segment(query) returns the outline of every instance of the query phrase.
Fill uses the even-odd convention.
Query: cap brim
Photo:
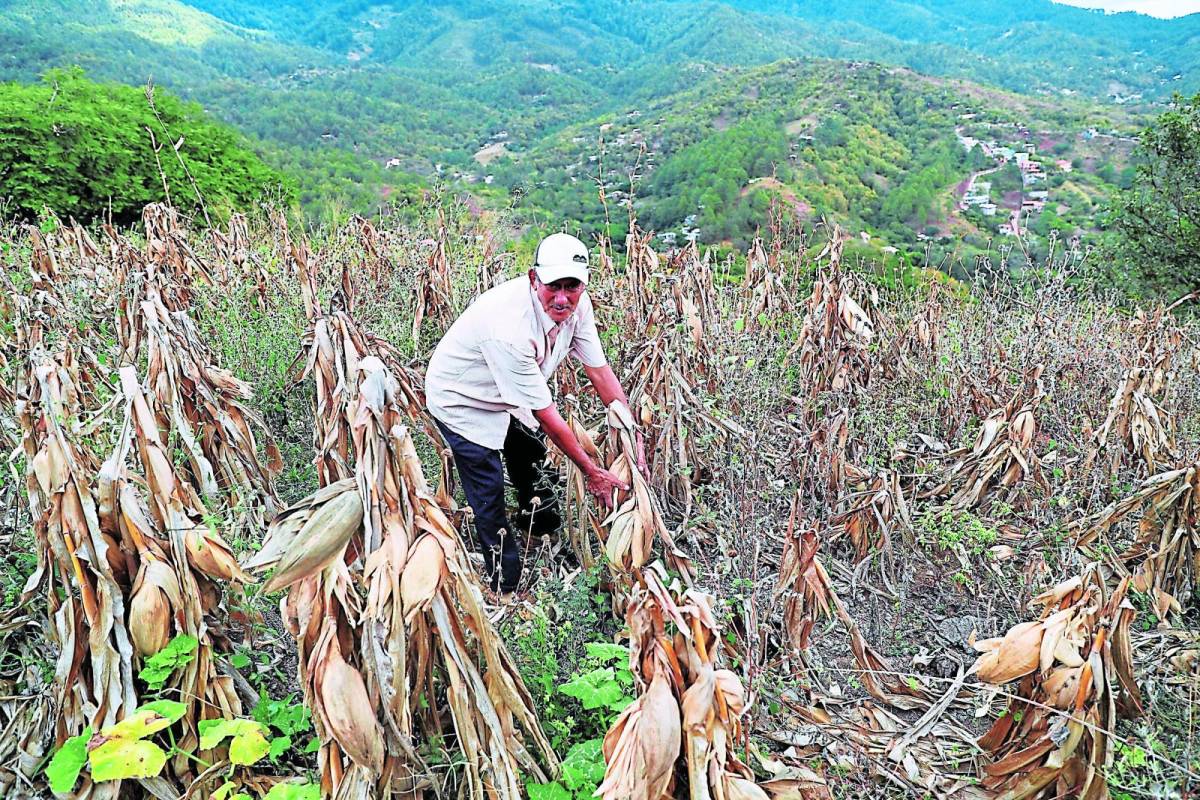
[[[575,279],[586,285],[588,281],[588,269],[581,265],[573,264],[559,265],[535,266],[534,268],[539,280],[544,284],[546,284],[565,279]]]

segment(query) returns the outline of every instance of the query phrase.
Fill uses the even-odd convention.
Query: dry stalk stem
[[[1017,624],[1004,637],[977,642],[974,647],[983,653],[972,668],[981,680],[1001,684],[1020,678],[1016,699],[978,743],[996,759],[984,768],[983,786],[1002,799],[1073,797],[1090,800],[1108,797],[1107,777],[1115,750],[1110,735],[1118,716],[1132,717],[1141,713],[1141,700],[1134,678],[1129,628],[1136,612],[1125,596],[1131,580],[1123,577],[1110,592],[1098,565],[1092,564],[1081,575],[1058,584],[1034,598],[1043,611],[1037,621]]]
[[[868,643],[847,608],[834,589],[831,578],[818,558],[819,538],[815,526],[803,519],[800,512],[800,498],[798,494],[793,503],[784,540],[777,592],[783,600],[784,627],[792,647],[802,652],[809,648],[813,626],[822,619],[834,614],[842,624],[850,638],[853,655],[861,671],[859,675],[863,685],[872,696],[897,708],[908,709],[929,707],[927,691],[918,683],[909,683],[898,679],[892,669]]]
[[[313,324],[306,338],[309,354],[305,373],[316,376],[317,463],[323,489],[283,512],[272,524],[262,551],[249,565],[255,569],[277,566],[268,589],[292,587],[280,610],[298,645],[302,685],[323,745],[319,754],[323,791],[337,798],[407,797],[438,785],[416,752],[419,737],[442,736],[445,699],[465,766],[464,796],[518,800],[523,795],[522,772],[545,781],[559,766],[537,720],[527,690],[482,606],[482,590],[441,496],[429,490],[406,423],[423,417],[414,394],[373,351],[374,341],[360,330],[346,310],[318,313],[312,272],[305,277]],[[346,277],[335,303],[350,304]],[[528,750],[521,730],[531,741],[541,761]]]
[[[998,493],[1010,489],[1028,477],[1048,490],[1035,449],[1037,433],[1037,409],[1045,395],[1041,377],[1043,367],[1039,364],[1026,374],[1021,384],[1005,405],[992,411],[984,421],[973,446],[957,448],[945,454],[945,459],[954,461],[937,485],[922,493],[921,497],[947,497],[949,505],[958,509],[975,509]]]
[[[1119,522],[1137,511],[1141,513],[1132,544],[1121,554],[1106,556],[1106,560],[1119,574],[1128,575],[1132,569],[1134,589],[1152,595],[1153,609],[1159,620],[1166,621],[1169,612],[1181,613],[1179,598],[1195,592],[1200,574],[1200,526],[1198,522],[1200,494],[1200,460],[1188,466],[1165,471],[1146,479],[1132,494],[1113,503],[1094,515],[1079,522],[1073,527],[1079,546],[1090,553],[1097,539],[1105,536]]]
[[[1160,309],[1150,318],[1140,311],[1130,327],[1139,344],[1139,350],[1132,363],[1128,363],[1121,382],[1111,400],[1107,417],[1094,436],[1093,445],[1085,462],[1085,470],[1104,452],[1108,455],[1108,472],[1113,479],[1131,456],[1139,458],[1148,474],[1155,474],[1165,464],[1176,460],[1173,416],[1165,406],[1173,376],[1172,361],[1181,346],[1181,331],[1170,323],[1170,316],[1164,309]]]
[[[767,794],[756,785],[752,770],[737,758],[736,750],[743,737],[742,720],[748,705],[745,691],[736,674],[720,666],[721,631],[712,609],[713,597],[693,589],[684,590],[677,581],[668,585],[660,564],[641,570],[625,616],[631,635],[631,667],[642,689],[638,698],[619,715],[604,738],[605,777],[595,794],[605,800],[654,800],[673,795],[677,771],[685,774],[690,798],[728,798],[732,800],[766,800]]]

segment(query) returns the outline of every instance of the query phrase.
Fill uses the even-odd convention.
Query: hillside
[[[774,195],[797,223],[831,222],[871,237],[876,256],[883,247],[923,251],[927,239],[952,251],[1012,233],[1010,211],[1024,211],[1017,228],[1027,237],[1031,226],[1044,237],[1052,227],[1069,238],[1087,233],[1094,227],[1093,212],[1124,177],[1136,122],[1117,109],[1070,101],[1030,98],[959,81],[948,81],[877,65],[807,60],[699,75],[696,87],[575,126],[525,152],[515,147],[485,169],[499,184],[522,191],[531,209],[556,209],[594,231],[603,227],[603,210],[596,196],[600,171],[610,204],[622,203],[634,182],[635,208],[644,225],[660,232],[665,245],[693,236],[708,244],[728,240],[744,251]],[[997,179],[994,194],[981,187],[966,199],[972,174],[1005,168],[1000,178],[1017,171],[1013,187]],[[624,212],[610,210],[616,240],[623,237]]]
[[[762,179],[774,176],[796,198],[803,217],[830,220],[880,237],[873,246],[922,250],[921,236],[980,244],[1002,231],[1005,203],[1019,210],[1028,198],[998,193],[988,214],[956,213],[954,191],[977,168],[1000,166],[996,159],[973,157],[955,133],[957,115],[978,111],[984,120],[1035,128],[1059,148],[1055,160],[1080,161],[1070,199],[1042,204],[1053,213],[1021,223],[1026,229],[1086,232],[1094,209],[1120,179],[1127,143],[1079,139],[1090,130],[1124,136],[1165,92],[1191,87],[1196,17],[1164,22],[1130,15],[1106,16],[1047,3],[1031,3],[1018,14],[986,4],[854,4],[837,14],[805,4],[758,2],[686,4],[660,0],[599,4],[546,2],[391,3],[333,2],[316,9],[295,0],[134,0],[96,6],[76,0],[16,0],[0,10],[0,78],[33,81],[46,67],[79,63],[91,78],[137,84],[152,79],[254,137],[261,157],[296,178],[305,210],[316,219],[363,212],[429,184],[448,182],[500,206],[511,201],[501,190],[521,189],[520,210],[532,221],[577,218],[594,230],[602,209],[583,174],[595,158],[599,124],[613,123],[605,156],[615,177],[636,158],[632,146],[644,133],[634,111],[657,117],[640,188],[647,222],[663,232],[698,229],[705,241],[744,240],[769,202]],[[736,140],[760,151],[752,160],[711,171],[712,157]],[[1019,130],[989,132],[967,127],[963,135],[1020,151]],[[906,65],[935,78],[864,66],[879,62]],[[1092,106],[1083,96],[1114,99],[1123,102]],[[994,85],[1036,93],[1020,98]]]
[[[191,4],[230,21],[253,26],[353,59],[405,66],[435,67],[450,64],[483,67],[504,63],[551,63],[566,72],[606,65],[620,65],[622,70],[695,60],[747,65],[803,55],[898,63],[923,72],[963,76],[1025,92],[1067,89],[1097,97],[1159,97],[1200,87],[1196,73],[1200,15],[1174,20],[1160,20],[1133,14],[1107,15],[1041,0],[1010,5],[980,0],[913,3],[896,0],[854,0],[833,5],[762,0],[692,3],[664,0],[589,3],[528,0],[518,3],[478,0],[462,3],[375,2],[371,0],[339,0],[324,5],[316,15],[302,13],[304,4],[255,0],[192,0]]]

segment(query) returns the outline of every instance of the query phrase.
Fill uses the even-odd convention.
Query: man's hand
[[[613,500],[612,493],[614,489],[628,490],[629,486],[610,471],[599,467],[588,474],[586,480],[586,487],[590,494],[606,509],[611,509]]]
[[[645,444],[643,432],[639,429],[635,431],[635,444],[637,465],[637,469],[646,480],[649,480],[649,475],[645,450]]]

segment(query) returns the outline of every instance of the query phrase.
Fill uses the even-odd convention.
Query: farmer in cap
[[[428,407],[452,451],[467,502],[471,506],[492,588],[506,594],[517,589],[522,569],[521,541],[525,534],[542,535],[557,531],[562,521],[555,490],[555,476],[543,473],[547,437],[584,472],[588,491],[607,508],[614,489],[628,486],[589,457],[555,406],[547,380],[569,353],[579,360],[603,403],[629,401],[607,361],[597,331],[592,302],[586,291],[589,276],[587,247],[577,237],[557,232],[540,241],[528,274],[508,281],[480,295],[448,329],[429,361],[425,386]],[[506,514],[503,459],[520,507],[511,520]],[[644,472],[644,453],[640,432],[637,438],[639,466]]]

